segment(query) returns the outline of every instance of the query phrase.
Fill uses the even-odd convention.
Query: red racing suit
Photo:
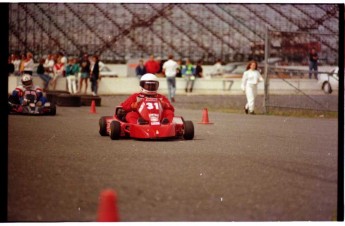
[[[172,122],[174,115],[174,108],[166,97],[160,94],[157,94],[153,96],[140,93],[135,93],[130,96],[123,102],[121,104],[122,108],[127,112],[126,117],[126,122],[136,124],[140,116],[137,110],[140,100],[146,97],[151,97],[160,99],[161,103],[162,103],[163,109],[162,118],[166,118],[171,122]]]

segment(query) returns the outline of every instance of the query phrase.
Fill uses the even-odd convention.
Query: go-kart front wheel
[[[107,127],[106,116],[105,118],[104,116],[100,118],[99,121],[99,132],[101,136],[106,136],[108,135],[107,131]]]
[[[190,140],[194,138],[194,126],[192,121],[184,121],[184,129],[183,138],[187,140]]]
[[[110,125],[110,134],[109,134],[111,139],[114,140],[116,140],[120,138],[121,128],[120,122],[116,121],[112,121]]]

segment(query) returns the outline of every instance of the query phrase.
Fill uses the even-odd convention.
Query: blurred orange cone
[[[92,100],[91,104],[90,113],[96,113],[96,107],[95,100]]]
[[[198,122],[198,124],[214,124],[210,122],[209,123],[208,111],[207,107],[206,109],[205,107],[203,110],[202,118],[202,122]]]
[[[100,198],[100,202],[98,212],[98,222],[118,222],[119,220],[117,205],[117,197],[116,193],[112,190],[111,189],[107,189],[102,192]]]

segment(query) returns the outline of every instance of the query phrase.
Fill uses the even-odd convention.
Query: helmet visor
[[[150,91],[157,91],[159,86],[159,83],[156,81],[142,81],[141,84],[140,84],[143,89]]]
[[[25,86],[31,86],[32,84],[32,80],[27,80],[29,81],[22,81],[22,84]]]

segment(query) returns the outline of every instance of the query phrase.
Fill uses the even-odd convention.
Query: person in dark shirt
[[[310,53],[309,54],[309,79],[313,78],[312,77],[312,72],[314,69],[314,75],[315,79],[318,79],[318,55],[315,49],[316,48],[312,48]]]
[[[180,58],[177,62],[179,66],[178,65],[176,76],[177,77],[181,78],[182,76],[182,70],[183,64],[181,59]]]
[[[80,73],[81,71],[79,82],[78,93],[81,93],[82,89],[83,82],[85,82],[85,89],[84,94],[86,94],[88,86],[88,80],[90,76],[90,63],[88,58],[89,58],[87,54],[84,54],[80,63]]]
[[[139,80],[145,73],[146,75],[146,70],[144,64],[144,62],[141,58],[139,61],[139,64],[136,68],[136,75],[138,78]]]
[[[203,75],[202,60],[198,60],[197,63],[195,71],[195,74],[197,78],[202,78],[203,76]]]
[[[98,80],[102,79],[100,77],[99,64],[99,60],[97,55],[95,55],[91,57],[90,62],[90,75],[91,89],[93,97],[98,95]]]

